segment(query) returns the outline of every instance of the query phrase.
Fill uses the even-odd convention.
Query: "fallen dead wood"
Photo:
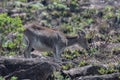
[[[100,75],[90,76],[85,76],[81,77],[78,79],[76,80],[120,80],[119,75],[120,77],[120,73],[113,73],[111,74]]]
[[[68,75],[69,76],[73,79],[78,80],[120,80],[119,75],[120,77],[120,73],[114,73],[101,75],[99,72],[99,69],[103,68],[106,69],[108,68],[106,66],[98,65],[94,66],[96,65],[88,65],[86,66],[80,67],[69,69],[71,70],[64,70],[63,73],[64,75]]]
[[[8,80],[13,76],[18,77],[18,80],[24,79],[37,80],[47,80],[48,77],[51,76],[56,69],[57,65],[55,63],[42,61],[40,60],[32,59],[16,58],[0,58],[0,76],[2,76],[6,79],[4,80]]]
[[[101,68],[106,68],[102,66],[86,65],[88,66],[79,67],[70,69],[71,70],[64,70],[63,73],[64,74],[71,76],[73,78],[81,76],[92,75],[101,74],[97,71]]]

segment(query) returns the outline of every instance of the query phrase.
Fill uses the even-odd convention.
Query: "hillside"
[[[12,61],[11,57],[16,60],[16,57],[20,58],[24,55],[20,51],[23,50],[23,45],[21,48],[22,36],[22,32],[24,31],[23,26],[29,24],[34,23],[39,25],[45,27],[55,30],[58,30],[64,33],[65,35],[70,36],[76,36],[78,31],[81,30],[85,31],[86,36],[85,36],[89,44],[90,49],[88,51],[81,48],[80,46],[76,45],[71,46],[65,49],[64,53],[60,56],[62,56],[62,62],[58,63],[53,60],[53,53],[49,52],[45,52],[33,51],[32,54],[33,57],[39,57],[41,62],[42,61],[52,64],[50,65],[54,65],[49,62],[52,62],[58,65],[59,65],[59,70],[56,70],[54,74],[53,73],[52,78],[48,76],[48,80],[99,80],[97,79],[104,80],[119,80],[120,78],[120,24],[120,1],[118,0],[9,0],[5,1],[0,1],[0,38],[0,53],[1,57],[0,62],[0,68],[2,70],[1,65],[3,65],[7,68],[9,68],[5,62],[4,64],[4,60],[3,57],[7,57],[9,59],[7,60],[13,67],[13,64],[8,60]],[[0,76],[5,77],[10,74],[11,71],[9,69],[7,74],[3,73],[4,71],[0,70],[0,75]],[[20,79],[18,75],[12,75],[18,77],[18,79]],[[36,80],[40,80],[37,78],[33,79]],[[15,38],[16,34],[18,39]],[[35,61],[32,58],[33,62]],[[21,61],[23,58],[19,60]],[[19,35],[17,34],[20,33]],[[12,40],[15,39],[17,40]],[[51,76],[52,72],[50,75]]]

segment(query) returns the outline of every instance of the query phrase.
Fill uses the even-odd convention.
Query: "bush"
[[[11,77],[11,79],[9,80],[17,80],[17,77],[13,77],[15,76]],[[6,80],[1,76],[0,76],[0,80]]]
[[[0,43],[2,47],[2,50],[0,50],[0,53],[5,55],[9,53],[10,54],[16,53],[20,51],[19,50],[22,46],[21,41],[22,43],[23,34],[22,34],[24,30],[24,28],[22,26],[22,22],[20,18],[18,17],[13,18],[9,16],[6,14],[0,14]],[[9,52],[8,50],[9,48]]]

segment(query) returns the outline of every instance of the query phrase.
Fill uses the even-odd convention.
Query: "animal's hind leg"
[[[32,51],[32,45],[30,40],[25,36],[24,35],[23,42],[25,43],[26,47],[23,53],[25,58],[30,58],[31,56],[30,52]]]
[[[31,53],[30,55],[32,48],[30,44],[28,45],[27,46],[24,51],[24,57],[26,58],[30,58],[31,57]]]

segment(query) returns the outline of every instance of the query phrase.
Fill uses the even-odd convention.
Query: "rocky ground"
[[[39,60],[47,63],[47,65],[52,66],[51,68],[51,73],[43,79],[45,80],[48,78],[48,80],[101,80],[120,80],[120,8],[119,10],[120,5],[120,1],[118,0],[64,0],[59,2],[52,0],[31,0],[28,2],[15,1],[13,4],[11,1],[8,2],[6,7],[4,8],[0,8],[0,13],[8,13],[8,15],[12,17],[19,16],[20,16],[23,21],[23,24],[36,23],[40,24],[40,25],[55,29],[59,29],[67,35],[76,35],[76,31],[79,29],[83,29],[86,33],[87,34],[86,38],[87,38],[91,48],[89,52],[84,52],[81,48],[76,45],[74,45],[66,49],[62,55],[63,61],[62,63],[55,63],[53,59],[53,54],[51,53],[43,53],[36,51],[33,52],[33,57],[37,57],[41,58]],[[5,62],[12,63],[8,65],[13,67],[12,60],[17,60],[15,59],[4,58],[6,59],[1,58],[0,61],[0,75],[6,78],[12,77],[10,75],[10,74],[16,71],[20,71],[21,71],[21,69],[26,70],[21,73],[23,73],[28,72],[27,71],[24,66],[23,67],[17,70],[13,70],[13,72],[10,71],[10,69]],[[39,75],[41,75],[41,73],[36,73],[34,79],[30,77],[28,78],[31,80],[42,80],[40,77],[36,78],[35,77]],[[25,77],[18,72],[17,75],[13,74],[12,75],[12,76],[16,76],[20,79]],[[28,70],[32,68],[35,72],[36,70],[32,67],[36,67],[33,64]],[[26,74],[26,75],[30,76],[35,73],[31,71],[31,74]],[[37,70],[42,70],[38,68],[42,65],[41,64],[37,66]],[[17,66],[23,65],[17,62],[16,61]],[[54,75],[54,77],[51,75],[55,70],[56,72]],[[54,64],[55,65],[57,65],[57,66],[53,66],[50,62],[54,62]],[[8,73],[7,74],[5,73],[6,69],[8,69]],[[25,65],[28,65],[26,61]],[[40,55],[35,55],[38,53]],[[52,67],[56,68],[58,69],[52,69],[54,68]],[[20,57],[20,61],[22,60]],[[48,77],[52,76],[52,78]],[[59,65],[59,70],[58,68]]]

